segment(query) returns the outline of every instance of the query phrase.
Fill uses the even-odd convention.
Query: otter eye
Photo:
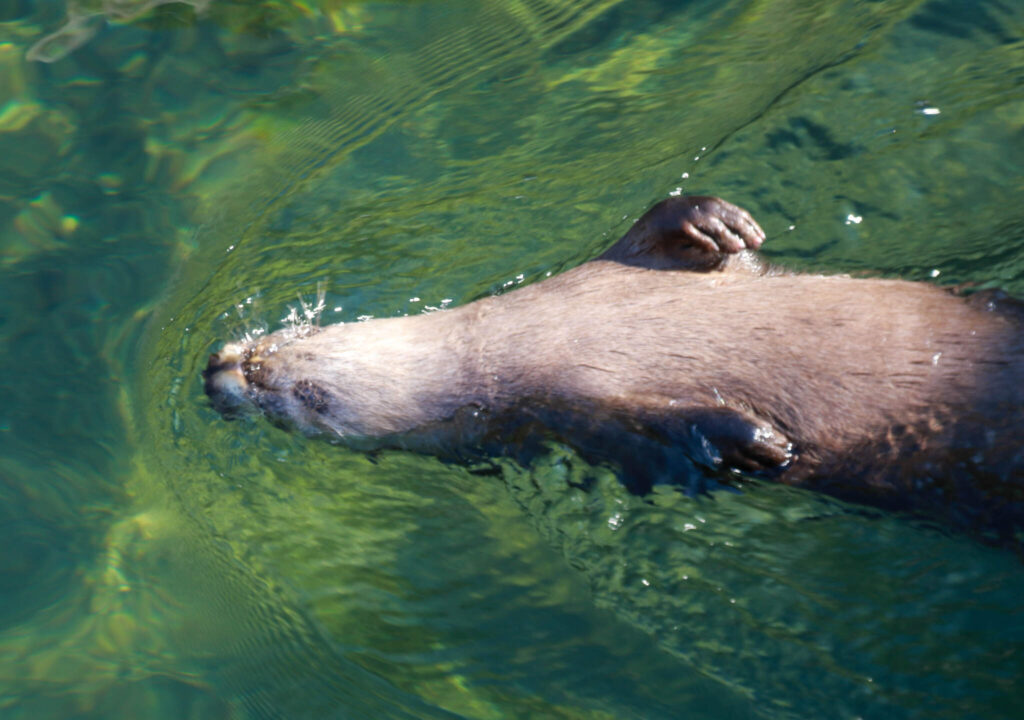
[[[326,413],[329,409],[330,393],[318,385],[308,380],[300,380],[293,385],[292,390],[292,395],[304,405],[308,409],[320,414]]]

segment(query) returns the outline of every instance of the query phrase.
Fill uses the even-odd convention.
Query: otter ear
[[[765,239],[765,233],[746,210],[715,197],[688,196],[667,198],[648,210],[615,245],[597,258],[650,269],[684,269],[698,271],[720,270],[733,266],[761,272],[764,266],[749,252],[758,249]],[[730,263],[730,258],[743,258],[741,263]]]

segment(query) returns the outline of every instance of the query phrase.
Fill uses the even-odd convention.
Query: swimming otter
[[[925,511],[963,525],[1006,533],[1024,526],[1024,378],[1022,314],[1015,302],[986,293],[966,298],[924,283],[787,273],[766,266],[754,253],[766,235],[746,211],[714,197],[670,197],[651,208],[618,242],[594,260],[539,283],[443,312],[273,333],[253,343],[230,343],[211,356],[203,378],[214,406],[227,415],[253,404],[276,420],[350,441],[441,451],[473,446],[516,452],[540,432],[565,440],[591,459],[614,461],[637,492],[677,475],[681,461],[758,474],[859,502]]]

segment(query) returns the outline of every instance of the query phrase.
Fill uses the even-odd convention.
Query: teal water
[[[766,483],[695,499],[663,487],[644,500],[628,495],[616,477],[558,448],[536,466],[489,477],[409,453],[365,454],[286,433],[260,421],[225,423],[204,403],[199,371],[218,341],[276,327],[324,294],[323,322],[420,312],[528,283],[593,257],[652,202],[674,190],[719,194],[750,209],[770,235],[765,254],[789,267],[1000,287],[1024,296],[1024,5],[1009,0],[676,2],[592,0],[205,3],[0,0],[0,469],[0,717],[7,718],[1015,718],[1024,706],[1024,575],[1019,556],[921,522]]]

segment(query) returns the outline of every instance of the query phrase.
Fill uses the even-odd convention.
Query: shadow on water
[[[750,208],[769,232],[768,255],[795,268],[878,273],[1024,291],[1021,203],[1020,11],[1004,2],[703,2],[506,0],[502,2],[308,3],[137,3],[109,22],[95,15],[104,4],[0,2],[0,353],[8,369],[0,418],[0,705],[6,717],[894,717],[1013,717],[1018,709],[1020,560],[932,527],[765,483],[694,498],[661,487],[645,499],[630,495],[613,474],[556,445],[528,469],[507,464],[498,479],[406,453],[366,455],[285,433],[257,420],[223,423],[203,400],[199,371],[217,340],[279,327],[293,305],[326,283],[324,322],[419,312],[511,288],[592,257],[652,201],[674,189],[721,194]],[[25,59],[30,47],[85,15],[74,48],[52,43],[44,63]]]

